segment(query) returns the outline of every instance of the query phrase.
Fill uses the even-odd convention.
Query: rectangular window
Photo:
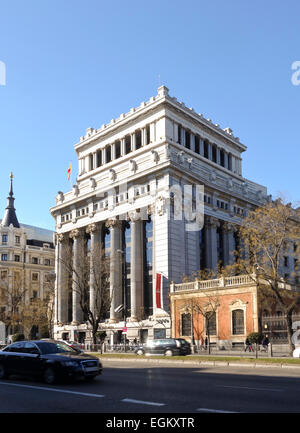
[[[8,254],[2,254],[1,256],[1,260],[4,261],[8,261]]]
[[[2,243],[6,244],[8,241],[8,235],[7,234],[3,234],[2,237]]]
[[[232,329],[233,335],[240,335],[244,334],[244,311],[240,309],[232,311]]]
[[[50,263],[50,259],[45,259],[45,264],[46,266],[50,266],[51,262]]]
[[[186,148],[190,149],[190,133],[187,131],[185,131],[185,144]]]
[[[32,273],[32,281],[38,281],[38,273]]]
[[[15,255],[14,257],[14,261],[16,262],[20,262],[20,256],[19,255]]]
[[[213,336],[217,334],[216,323],[216,312],[210,312],[206,313],[206,324],[207,334]]]
[[[38,264],[38,258],[36,257],[32,257],[32,264]]]
[[[191,336],[191,313],[181,314],[181,335],[184,336]]]
[[[150,144],[150,127],[148,124],[146,127],[146,144]]]
[[[98,150],[96,154],[96,157],[97,167],[100,167],[102,164],[102,151],[100,150]]]
[[[204,144],[204,157],[208,159],[209,157],[208,147],[208,143],[205,139]]]
[[[135,136],[136,134],[136,149],[139,149],[141,147],[142,143],[141,130],[137,130],[139,131],[136,131]]]
[[[125,138],[125,153],[127,154],[131,152],[131,136],[129,135],[128,134]]]
[[[178,143],[181,144],[182,140],[181,139],[182,129],[180,125],[178,125]]]
[[[111,160],[111,146],[107,146],[105,150],[106,152],[106,163],[109,163]]]
[[[5,271],[1,271],[1,272],[0,276],[2,280],[4,280],[8,278],[8,273],[5,269]]]
[[[19,245],[20,243],[20,236],[15,236],[15,244]]]
[[[199,154],[200,154],[200,145],[199,136],[195,136],[195,152]]]

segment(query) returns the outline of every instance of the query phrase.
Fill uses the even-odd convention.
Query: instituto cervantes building
[[[117,343],[121,340],[124,318],[119,306],[125,301],[127,308],[127,336],[128,340],[170,337],[172,333],[170,314],[170,283],[181,284],[183,276],[206,268],[215,269],[220,261],[225,265],[231,263],[238,241],[235,228],[250,209],[263,204],[269,198],[265,187],[243,177],[242,168],[242,155],[246,148],[229,127],[224,129],[169,95],[169,90],[162,85],[154,97],[96,129],[88,128],[75,147],[78,160],[78,175],[71,191],[58,193],[55,206],[50,209],[56,221],[56,286],[54,335],[58,338],[78,338],[82,341],[91,337],[89,327],[78,305],[78,297],[73,286],[73,296],[68,296],[63,266],[60,261],[70,244],[74,254],[74,264],[90,243],[101,243],[114,264],[110,269],[111,306],[109,315],[99,328],[105,331],[111,342]],[[231,310],[244,308],[244,302],[241,298],[237,304],[231,303]],[[90,284],[90,296],[93,296],[92,278]],[[125,274],[122,279],[122,267]]]
[[[10,187],[9,194],[7,198],[7,206],[2,220],[0,220],[0,286],[1,290],[0,303],[1,315],[8,313],[11,307],[10,302],[12,294],[17,294],[22,297],[22,302],[30,302],[31,299],[46,299],[51,273],[54,274],[55,252],[53,242],[53,231],[21,223],[19,223],[14,205],[13,184],[13,176],[11,173],[10,178]],[[5,342],[5,327],[3,323],[0,326],[0,342]],[[8,329],[9,334],[12,331]]]

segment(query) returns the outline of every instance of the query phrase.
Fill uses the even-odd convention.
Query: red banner
[[[162,278],[163,278],[162,274],[157,273],[156,276],[156,306],[157,308],[161,308],[161,296]]]

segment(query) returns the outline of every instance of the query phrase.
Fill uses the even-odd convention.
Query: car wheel
[[[6,370],[3,364],[0,364],[0,380],[4,379],[8,377]]]
[[[171,349],[167,349],[165,352],[165,356],[173,356],[173,353]]]
[[[141,349],[140,349],[137,351],[137,355],[143,355],[144,353],[145,352]]]
[[[56,377],[56,375],[54,369],[51,367],[47,367],[45,371],[44,372],[44,380],[47,384],[51,384],[55,383]]]

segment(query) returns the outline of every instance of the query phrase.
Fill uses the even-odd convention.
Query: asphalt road
[[[117,414],[140,414],[144,413],[157,414],[240,413],[250,412],[295,413],[300,412],[299,390],[300,386],[300,371],[291,369],[281,370],[270,367],[264,368],[230,367],[204,367],[146,364],[130,361],[104,361],[103,374],[92,383],[81,381],[74,383],[60,383],[53,386],[48,386],[41,382],[14,376],[7,380],[0,381],[0,413],[94,413]]]

